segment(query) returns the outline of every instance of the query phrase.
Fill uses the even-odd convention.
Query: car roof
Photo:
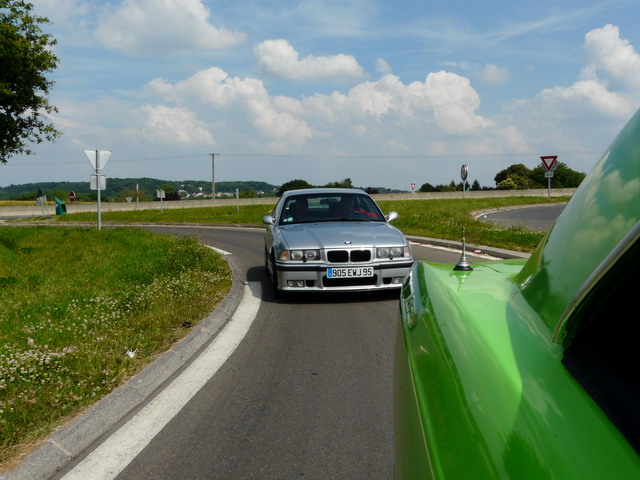
[[[335,194],[358,194],[369,195],[362,190],[358,189],[344,188],[309,188],[306,189],[289,190],[283,193],[283,197],[302,195]]]

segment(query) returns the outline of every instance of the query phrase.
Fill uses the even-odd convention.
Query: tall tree
[[[40,26],[49,23],[48,18],[36,16],[32,13],[33,4],[22,0],[0,0],[0,163],[6,163],[8,158],[16,154],[32,154],[29,144],[55,140],[60,134],[49,120],[48,115],[57,111],[56,107],[49,103],[47,96],[54,83],[45,76],[57,67],[58,59],[52,52],[52,48],[57,42],[50,34],[44,33]]]
[[[309,188],[313,186],[306,181],[301,179],[295,179],[284,183],[277,192],[277,196],[279,197],[283,195],[283,193],[289,190]]]

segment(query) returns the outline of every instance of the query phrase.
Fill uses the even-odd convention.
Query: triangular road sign
[[[100,169],[104,168],[112,152],[108,150],[84,150],[85,155],[86,155],[94,169],[96,168],[96,158],[98,154],[100,161],[99,167]]]
[[[544,167],[547,172],[554,170],[556,165],[557,156],[540,156],[541,159]]]

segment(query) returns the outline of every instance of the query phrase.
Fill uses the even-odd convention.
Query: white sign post
[[[550,199],[551,178],[553,177],[553,171],[555,171],[557,167],[557,156],[540,156],[545,172],[545,176],[548,180],[548,199]]]
[[[45,209],[47,206],[47,199],[46,194],[45,196],[37,197],[37,206],[43,207],[42,208],[43,217],[47,217],[46,211]]]
[[[156,191],[157,197],[159,200],[160,198],[161,213],[163,213],[163,199],[166,197],[165,192],[165,191],[161,189]]]
[[[101,230],[101,190],[106,189],[106,182],[104,175],[100,175],[100,171],[106,164],[111,154],[111,151],[105,150],[85,150],[84,152],[91,164],[94,168],[96,173],[91,176],[90,184],[92,189],[97,190],[97,214],[98,230]]]

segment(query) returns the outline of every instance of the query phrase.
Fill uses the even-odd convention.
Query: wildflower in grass
[[[47,257],[39,258],[34,252],[11,268],[27,276],[44,275],[42,281],[29,283],[29,288],[5,291],[0,306],[0,449],[0,461],[7,460],[14,445],[22,444],[30,431],[41,437],[56,426],[59,419],[89,405],[131,376],[149,360],[170,347],[185,331],[181,326],[185,319],[194,323],[205,316],[226,293],[232,279],[225,262],[191,240],[164,239],[141,231],[118,232],[111,230],[99,234],[66,228],[64,241],[57,237],[63,234],[55,229],[14,229],[17,235],[38,238],[38,243],[49,246],[36,251]],[[72,244],[91,243],[99,261],[87,258],[85,251],[70,268],[67,241]],[[79,282],[61,285],[57,280],[72,267]],[[64,259],[62,270],[55,270],[57,258]],[[43,263],[50,267],[42,274]],[[142,265],[139,272],[135,267],[136,262]],[[55,294],[49,287],[56,283]]]

